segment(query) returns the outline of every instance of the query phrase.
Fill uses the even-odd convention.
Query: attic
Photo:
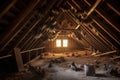
[[[117,68],[117,74],[120,75],[120,68],[117,66],[120,66],[119,61],[120,63],[120,21],[120,1],[118,0],[10,0],[4,1],[6,0],[0,0],[0,76],[2,80],[6,79],[6,80],[26,80],[26,75],[28,75],[27,71],[28,67],[33,70],[34,74],[30,74],[28,79],[32,80],[31,76],[35,75],[38,70],[35,69],[40,67],[37,66],[44,67],[41,65],[55,65],[56,61],[61,62],[56,66],[62,67],[69,69],[67,66],[74,61],[77,64],[85,65],[88,64],[94,64],[95,70],[99,71],[104,65],[111,65]],[[115,80],[119,80],[118,78],[116,79],[116,72],[112,72],[112,74],[108,71],[110,75],[106,77],[104,76],[105,80],[113,80],[113,75]],[[75,80],[82,79],[79,73],[75,73],[69,75],[69,73],[61,72],[68,75],[66,76],[72,76]],[[58,75],[64,78],[63,79],[58,77],[49,80],[71,80],[62,75]],[[86,80],[99,80],[95,77],[99,76],[89,77],[86,76]],[[32,79],[37,80],[43,80],[38,76]],[[83,71],[78,71],[84,74],[86,69],[83,68]],[[15,79],[16,74],[20,74],[17,79]],[[46,71],[46,67],[44,73],[48,73],[50,70]],[[11,72],[15,76],[11,78]],[[95,68],[96,64],[100,68]],[[79,74],[79,77],[74,77]],[[22,78],[20,79],[19,78],[22,76]],[[100,75],[100,79],[102,79],[101,77]],[[109,67],[106,68],[109,69]],[[52,64],[51,63],[52,60]]]

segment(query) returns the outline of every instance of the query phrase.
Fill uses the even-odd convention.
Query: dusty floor
[[[50,53],[48,52],[43,54],[45,55],[42,55],[42,58],[40,58],[30,63],[30,65],[31,65],[35,68],[39,70],[38,68],[40,67],[43,71],[44,69],[44,75],[40,76],[42,75],[35,73],[37,72],[31,71],[30,71],[26,69],[26,71],[21,73],[17,75],[22,77],[21,78],[17,77],[14,79],[9,79],[9,78],[5,80],[120,80],[120,78],[119,77],[115,77],[107,74],[107,73],[104,69],[103,65],[106,64],[110,63],[111,64],[116,64],[116,63],[110,60],[109,57],[95,57],[88,54],[90,54],[89,52],[79,51],[80,52],[76,51],[78,52],[74,52],[58,53]],[[86,64],[93,64],[95,66],[95,70],[96,76],[86,76],[85,74],[84,67],[83,70],[77,71],[73,70],[68,66],[73,62],[74,62],[78,65],[82,65],[82,66]],[[58,61],[55,60],[57,59]],[[52,64],[50,63],[53,62]]]

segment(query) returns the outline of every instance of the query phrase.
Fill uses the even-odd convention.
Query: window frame
[[[68,47],[68,39],[56,39],[56,40],[55,44],[56,42],[55,46],[58,47]]]
[[[62,47],[62,44],[61,46],[62,42],[61,39],[56,39],[56,47]]]
[[[64,47],[68,47],[68,39],[63,39],[62,42],[63,42],[62,45]]]

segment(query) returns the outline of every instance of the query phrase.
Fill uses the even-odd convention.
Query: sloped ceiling
[[[86,43],[91,47],[102,52],[105,52],[115,50],[119,50],[120,48],[120,1],[118,0],[6,0],[0,0],[0,56],[9,55],[7,54],[12,54],[13,50],[15,47],[19,47],[22,51],[34,48],[40,47],[43,42],[48,40],[49,39],[54,39],[59,33],[63,33],[63,34],[67,33],[75,36],[71,36],[79,42],[82,43],[82,42]]]

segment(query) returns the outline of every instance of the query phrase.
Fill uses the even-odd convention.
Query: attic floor
[[[37,69],[40,65],[40,68],[45,70],[45,72],[42,79],[41,76],[42,75],[36,74],[33,72],[31,72],[26,69],[26,71],[25,72],[21,72],[21,73],[17,75],[16,79],[14,79],[10,78],[5,80],[120,80],[120,78],[118,77],[116,77],[106,74],[106,72],[103,68],[103,64],[108,64],[108,63],[112,64],[113,63],[114,65],[114,62],[111,62],[109,58],[110,57],[94,57],[90,55],[89,56],[89,52],[87,55],[85,51],[78,51],[80,52],[75,52],[59,53],[49,53],[51,52],[44,53],[42,57],[35,60],[30,63],[33,67]],[[79,71],[75,71],[68,67],[72,62],[75,62],[77,65],[92,64],[96,65],[96,62],[99,62],[98,66],[95,67],[95,70],[97,75],[95,76],[85,76],[85,71],[83,70]],[[63,61],[61,62],[56,63],[56,62],[51,65],[53,66],[49,67],[48,67],[51,61],[54,61],[56,59],[61,59],[61,57]],[[21,78],[18,77],[21,76]]]

